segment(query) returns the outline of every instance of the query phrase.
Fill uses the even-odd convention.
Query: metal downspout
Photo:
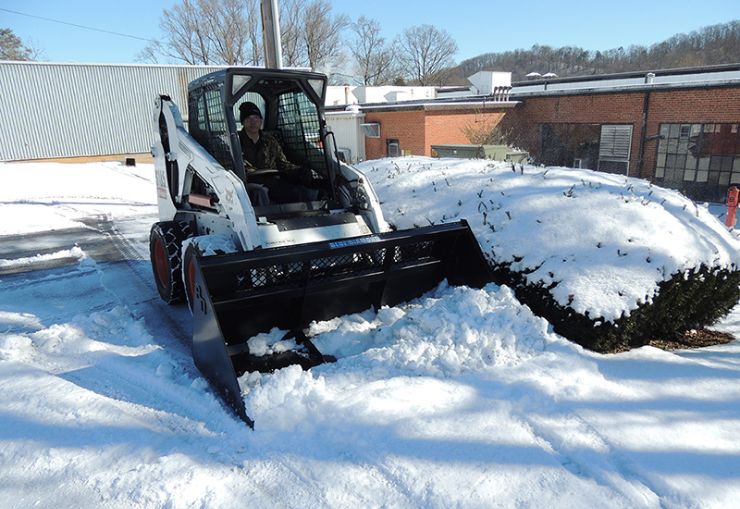
[[[645,144],[647,140],[647,127],[649,112],[651,91],[647,91],[644,98],[642,116],[642,121],[640,141],[639,154],[637,169],[637,178],[642,178],[643,174],[643,168]]]

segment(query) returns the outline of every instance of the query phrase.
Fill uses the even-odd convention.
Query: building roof
[[[432,99],[427,99],[361,104],[360,108],[364,112],[423,110],[490,109],[512,107],[529,97],[588,94],[632,91],[661,90],[698,87],[699,88],[734,86],[740,87],[740,63],[725,65],[622,73],[562,78],[552,78],[515,82],[505,96],[505,100],[501,100],[501,96],[489,95],[472,95]],[[326,111],[339,111],[345,109],[346,105],[326,106]]]
[[[518,99],[534,96],[561,95],[606,92],[629,91],[639,91],[661,89],[728,86],[740,86],[740,64],[730,64],[726,65],[646,71],[562,78],[529,80],[512,83],[511,97]]]
[[[468,109],[492,109],[511,108],[520,103],[517,101],[498,101],[494,100],[489,96],[467,96],[469,97],[450,99],[431,99],[368,104],[364,104],[360,106],[361,112],[400,111],[417,110],[432,111],[436,111]],[[337,107],[327,108],[327,111],[337,109]]]

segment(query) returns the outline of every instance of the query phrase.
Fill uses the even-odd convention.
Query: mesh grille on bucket
[[[386,265],[397,266],[421,261],[431,258],[434,242],[430,241],[420,241],[401,246],[396,246],[391,248],[365,249],[352,252],[329,256],[324,256],[304,261],[290,261],[250,269],[239,277],[239,286],[241,290],[274,288],[282,288],[301,287],[307,280],[318,281],[322,279],[344,275],[356,275],[384,269]],[[390,249],[392,260],[385,260]]]

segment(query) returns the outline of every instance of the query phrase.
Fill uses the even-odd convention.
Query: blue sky
[[[459,44],[458,61],[484,53],[528,48],[535,44],[557,46],[574,45],[590,50],[603,50],[636,44],[648,46],[676,34],[740,18],[740,0],[667,0],[606,2],[591,0],[514,0],[506,2],[494,0],[330,0],[335,12],[344,13],[354,20],[363,15],[380,21],[386,38],[392,39],[406,28],[421,24],[430,24],[446,29]],[[10,28],[25,41],[42,50],[43,59],[52,61],[102,63],[131,63],[147,42],[138,39],[82,29],[0,10],[0,27]],[[144,39],[162,37],[158,26],[162,11],[178,3],[173,0],[133,0],[112,2],[103,0],[0,0],[0,8],[129,35]]]

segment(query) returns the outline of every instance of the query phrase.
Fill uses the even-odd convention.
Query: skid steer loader
[[[153,149],[160,221],[152,226],[150,237],[151,261],[158,292],[168,304],[187,300],[193,315],[192,351],[196,365],[235,413],[251,426],[236,377],[247,371],[271,371],[294,363],[309,368],[327,360],[303,333],[311,322],[388,305],[394,305],[424,294],[445,278],[453,285],[483,286],[489,279],[489,268],[472,233],[465,222],[397,231],[384,220],[378,197],[361,171],[339,161],[333,134],[327,130],[323,114],[327,77],[317,73],[282,69],[224,68],[189,83],[187,131],[178,108],[167,95],[156,97]],[[288,159],[301,167],[305,175],[300,184],[311,189],[315,200],[286,203],[252,204],[246,183],[282,181],[291,186],[290,176],[270,168],[245,170],[236,121],[240,105],[248,100],[263,112],[264,130],[279,140]],[[249,347],[249,338],[277,327],[287,332],[289,349],[266,352]]]

